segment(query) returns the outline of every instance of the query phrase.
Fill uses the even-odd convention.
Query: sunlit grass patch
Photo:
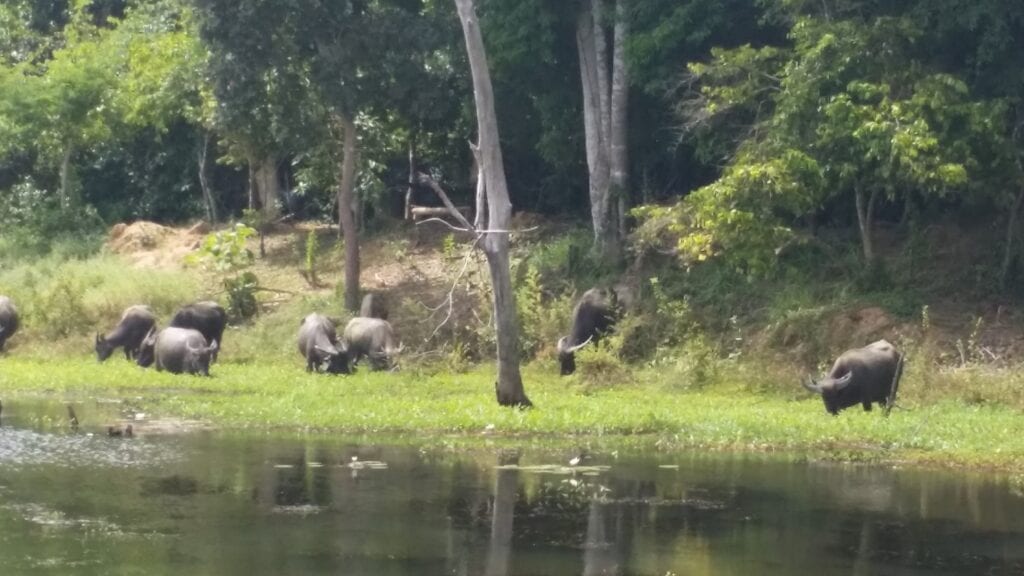
[[[551,372],[549,365],[525,370],[526,390],[537,407],[528,411],[499,408],[494,399],[492,367],[485,367],[466,373],[416,377],[401,373],[360,372],[348,377],[306,374],[297,352],[293,361],[215,365],[212,378],[178,376],[141,369],[121,360],[100,364],[84,358],[54,362],[6,357],[0,375],[0,397],[27,394],[115,396],[130,398],[148,412],[211,422],[221,428],[310,429],[359,434],[408,434],[427,438],[454,435],[464,438],[535,437],[580,441],[616,437],[643,437],[669,448],[784,452],[845,460],[902,461],[1017,469],[1024,460],[1024,419],[1019,412],[1003,406],[974,405],[950,400],[900,409],[885,419],[879,411],[846,410],[838,418],[827,415],[817,397],[751,391],[734,383],[723,382],[694,389],[667,386],[650,375],[627,385],[584,390]]]

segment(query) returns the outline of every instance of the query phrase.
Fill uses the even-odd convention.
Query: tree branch
[[[461,224],[469,231],[476,232],[476,228],[468,221],[464,215],[460,213],[439,184],[435,180],[425,173],[417,172],[417,179],[420,183],[429,186],[440,198],[448,210],[451,216]]]

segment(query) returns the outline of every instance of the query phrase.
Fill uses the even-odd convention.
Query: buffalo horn
[[[569,353],[573,353],[579,350],[589,344],[594,336],[590,336],[585,341],[577,345],[570,347],[566,350]]]
[[[853,374],[852,371],[842,377],[835,380],[832,387],[834,391],[839,391],[843,389],[851,383]]]
[[[339,352],[330,350],[320,346],[321,345],[315,345],[314,348],[318,351],[329,356],[335,356],[339,354]]]
[[[810,391],[817,393],[821,393],[822,391],[821,386],[815,383],[812,377],[808,376],[806,380],[802,382],[803,387]]]

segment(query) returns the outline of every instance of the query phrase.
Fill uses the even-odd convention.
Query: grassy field
[[[723,382],[690,391],[640,372],[632,384],[596,390],[556,376],[550,366],[540,364],[526,368],[526,387],[537,408],[524,411],[498,408],[494,399],[492,368],[485,366],[464,374],[360,373],[347,377],[305,374],[298,353],[292,363],[215,365],[211,379],[144,371],[120,359],[101,365],[90,359],[50,361],[5,357],[0,365],[0,393],[3,399],[43,395],[64,400],[115,396],[152,415],[202,420],[217,427],[295,430],[315,429],[355,434],[407,434],[422,437],[452,437],[467,442],[497,438],[538,438],[582,444],[618,439],[658,445],[663,448],[782,452],[800,457],[895,463],[907,463],[1024,472],[1024,419],[1018,411],[1002,406],[979,406],[949,400],[897,410],[886,420],[879,411],[846,410],[838,417],[827,416],[819,400],[795,391],[790,397],[774,392],[757,392]]]

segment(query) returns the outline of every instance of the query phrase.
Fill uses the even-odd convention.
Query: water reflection
[[[144,572],[242,575],[283,574],[625,575],[706,574],[1024,574],[1024,501],[1003,482],[990,477],[848,465],[795,464],[771,459],[675,454],[594,455],[594,468],[551,465],[566,460],[560,453],[541,450],[446,450],[318,437],[280,438],[240,434],[213,434],[124,440],[5,427],[0,430],[0,574]]]

